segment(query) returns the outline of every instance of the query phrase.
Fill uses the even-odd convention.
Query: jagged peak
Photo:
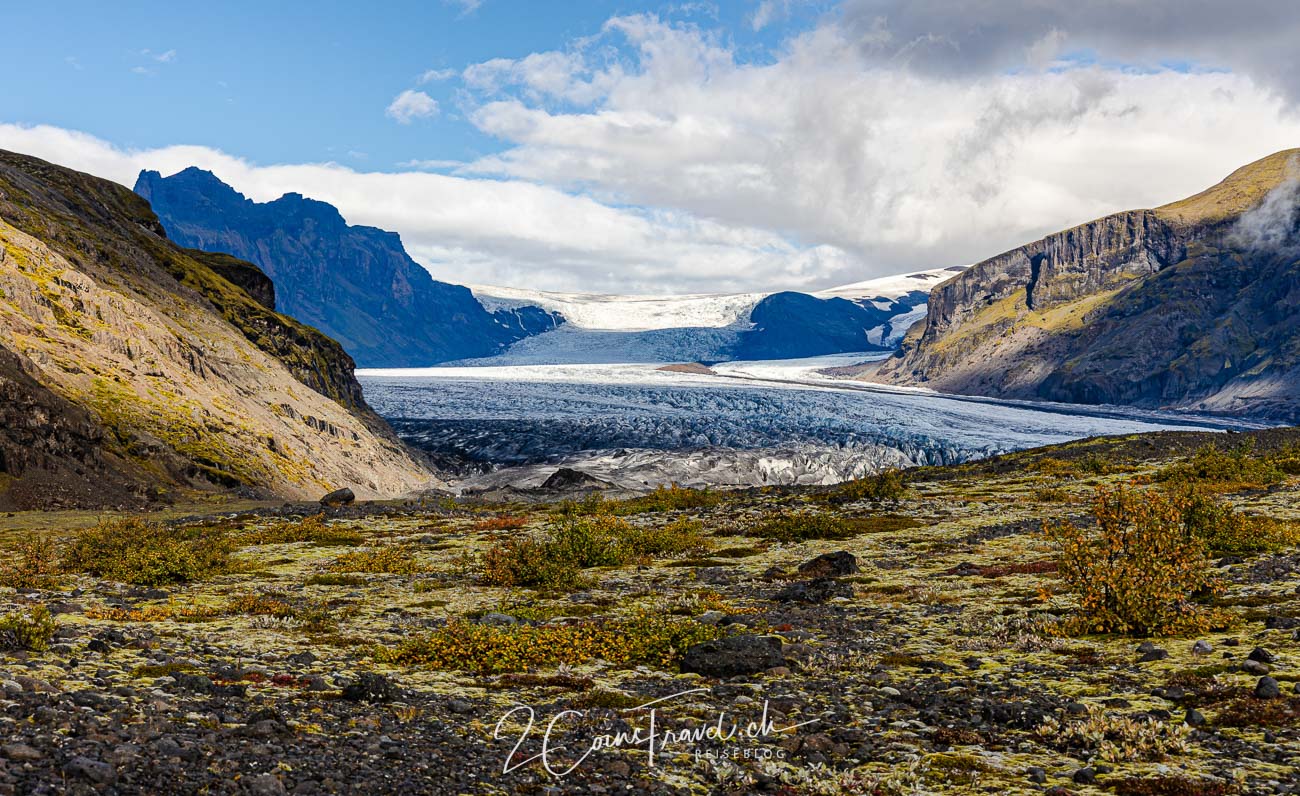
[[[1270,192],[1286,181],[1300,179],[1300,147],[1278,152],[1241,167],[1217,184],[1190,197],[1156,208],[1155,213],[1165,221],[1182,225],[1211,224],[1230,220],[1259,205]]]

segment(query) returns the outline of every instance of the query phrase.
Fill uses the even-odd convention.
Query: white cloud
[[[666,208],[723,225],[749,225],[812,244],[834,245],[859,271],[820,273],[823,283],[912,268],[974,261],[1064,227],[1116,210],[1160,204],[1203,189],[1250,160],[1300,143],[1300,118],[1270,87],[1243,73],[1088,67],[993,71],[968,80],[880,62],[862,49],[871,36],[834,18],[789,42],[773,63],[745,64],[707,31],[643,15],[610,20],[604,41],[573,53],[542,53],[519,60],[490,62],[466,69],[467,84],[480,92],[469,117],[480,129],[509,143],[511,148],[466,167],[461,173],[515,178],[589,192],[603,201]],[[1019,57],[1052,66],[1060,37],[1049,28],[1024,41]],[[554,99],[584,98],[583,107],[554,106]],[[783,278],[779,273],[755,275],[755,287]],[[609,62],[607,47],[618,47],[625,57]],[[530,60],[564,68],[527,69]],[[889,39],[888,28],[876,26],[875,37]]]
[[[904,0],[850,0],[843,10],[750,63],[719,32],[645,15],[611,18],[597,35],[556,50],[471,65],[462,72],[466,118],[506,146],[498,153],[467,164],[431,155],[401,164],[402,174],[365,173],[334,164],[256,166],[211,149],[179,146],[133,153],[67,130],[0,126],[0,144],[131,184],[140,167],[170,173],[196,163],[261,201],[292,190],[336,204],[350,221],[399,231],[412,255],[449,281],[509,284],[564,290],[680,292],[824,287],[912,269],[970,262],[1115,210],[1156,205],[1198,192],[1250,160],[1300,144],[1300,120],[1286,90],[1285,69],[1259,66],[1291,36],[1285,20],[1250,0],[1238,4],[1263,20],[1231,22],[1234,42],[1254,35],[1261,52],[1215,43],[1212,17],[1200,14],[1200,28],[1177,15],[1174,0],[1154,0],[1143,30],[1164,21],[1178,30],[1142,37],[1110,31],[1105,14],[1044,12],[1038,0],[1008,1],[1022,14],[992,14],[981,40],[958,0],[915,0],[936,13],[915,15]],[[399,122],[437,113],[437,103],[422,92],[406,91],[388,109]],[[1227,71],[1158,65],[1181,45]],[[1077,55],[1091,41],[1098,50],[1093,64]]]
[[[439,103],[424,92],[407,89],[400,93],[389,105],[386,110],[386,115],[402,124],[408,124],[418,118],[426,118],[434,116],[439,112]]]
[[[420,75],[417,82],[423,84],[447,80],[458,75],[457,71],[453,69],[429,69]]]
[[[478,10],[486,0],[443,0],[444,4],[458,7],[462,10],[460,16],[466,16],[471,14]]]
[[[844,270],[853,265],[843,251],[831,246],[796,247],[777,235],[755,227],[720,224],[677,211],[610,207],[595,200],[527,182],[477,179],[423,172],[365,173],[334,163],[260,167],[205,146],[175,146],[149,150],[122,150],[88,134],[51,127],[0,124],[0,148],[21,151],[132,186],[140,169],[154,169],[168,175],[191,165],[209,170],[254,200],[269,201],[291,190],[336,205],[350,223],[371,225],[400,232],[408,251],[439,279],[455,282],[524,285],[565,290],[661,292],[743,288],[768,275],[780,274],[785,286],[806,286],[828,270]]]

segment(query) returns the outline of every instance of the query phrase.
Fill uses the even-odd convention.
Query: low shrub
[[[528,587],[549,590],[566,591],[581,588],[586,582],[578,566],[572,562],[552,558],[547,543],[532,536],[508,540],[496,545],[484,552],[481,564],[481,574],[484,582],[489,585],[509,587]]]
[[[1182,461],[1166,466],[1157,473],[1157,481],[1184,483],[1208,482],[1223,487],[1243,488],[1262,487],[1278,483],[1285,478],[1285,473],[1269,458],[1255,455],[1253,441],[1247,441],[1229,450],[1222,449],[1214,445],[1206,445]]]
[[[356,546],[364,540],[362,534],[353,529],[327,523],[323,513],[294,520],[280,520],[265,526],[249,530],[241,536],[240,541],[245,544],[262,545],[309,542],[316,546]]]
[[[292,543],[310,541],[316,534],[324,531],[327,527],[323,513],[294,520],[285,519],[276,521],[266,525],[250,529],[242,534],[240,541],[255,545]]]
[[[3,560],[0,560],[0,585],[18,589],[51,589],[58,585],[59,566],[57,544],[47,535],[21,541],[3,552]]]
[[[345,553],[337,558],[326,567],[329,573],[343,573],[354,572],[386,574],[410,575],[428,571],[418,558],[416,546],[407,544],[391,544],[372,548]]]
[[[25,609],[9,613],[0,618],[0,649],[40,651],[47,649],[57,628],[56,624],[48,609],[42,605],[33,605]]]
[[[1191,728],[1181,722],[1176,724],[1107,713],[1091,706],[1086,715],[1077,719],[1047,718],[1037,729],[1038,736],[1058,749],[1078,754],[1094,755],[1100,760],[1113,763],[1136,761],[1159,761],[1189,752]]]
[[[1034,494],[1034,499],[1039,502],[1054,503],[1060,503],[1069,501],[1070,497],[1070,493],[1066,490],[1058,486],[1043,486],[1035,489]]]
[[[1185,530],[1182,502],[1156,491],[1142,492],[1101,487],[1094,496],[1093,513],[1098,528],[1090,533],[1069,522],[1044,524],[1045,533],[1059,548],[1058,564],[1061,577],[1079,599],[1079,612],[1061,627],[1067,632],[1110,632],[1140,634],[1175,634],[1206,631],[1216,620],[1213,612],[1193,602],[1193,597],[1220,590],[1203,542]]]
[[[94,527],[77,532],[63,551],[63,568],[71,572],[87,572],[107,579],[140,586],[151,587],[198,580],[229,571],[233,563],[230,556],[233,546],[221,531],[163,526],[137,517],[103,521]]]
[[[1183,507],[1183,520],[1188,532],[1205,543],[1211,552],[1226,554],[1247,554],[1263,552],[1276,552],[1300,544],[1300,526],[1267,517],[1250,516],[1242,514],[1196,489],[1183,489],[1174,494]]]
[[[844,519],[833,514],[809,512],[787,512],[767,518],[749,531],[749,535],[784,542],[799,542],[809,540],[835,540],[848,538],[855,532]]]
[[[906,484],[902,473],[894,468],[869,477],[847,481],[836,486],[827,496],[827,501],[835,505],[866,501],[875,504],[886,503],[897,504],[906,494]]]
[[[656,556],[684,554],[707,548],[701,523],[684,518],[658,527],[638,527],[610,514],[570,515],[563,518],[546,533],[507,540],[495,545],[484,553],[481,564],[481,573],[486,584],[502,586],[522,586],[555,590],[571,590],[586,584],[580,570],[596,567],[622,566],[636,560]]]
[[[472,530],[481,531],[497,531],[514,530],[526,527],[529,518],[520,516],[502,515],[481,520],[472,525]]]
[[[627,618],[562,625],[519,625],[501,626],[477,624],[457,619],[432,633],[410,638],[394,646],[377,647],[372,651],[375,659],[385,663],[423,666],[440,670],[461,670],[485,673],[521,671],[536,667],[560,664],[576,665],[599,659],[620,666],[645,664],[666,667],[674,666],[689,647],[722,635],[721,629],[693,621],[647,613],[639,613]]]
[[[639,556],[655,556],[678,555],[707,552],[709,544],[703,533],[703,523],[684,517],[658,527],[630,527],[623,532],[622,543],[631,554]]]

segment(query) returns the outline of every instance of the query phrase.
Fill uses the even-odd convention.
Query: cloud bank
[[[421,78],[456,82],[458,113],[503,146],[498,153],[461,165],[436,153],[401,165],[399,173],[360,172],[336,164],[256,165],[213,149],[181,146],[130,152],[86,135],[54,128],[0,125],[0,144],[131,184],[140,167],[169,172],[199,164],[259,201],[293,190],[336,204],[350,221],[399,231],[412,254],[442,280],[605,292],[685,292],[824,287],[896,272],[976,261],[1055,230],[1120,209],[1158,205],[1199,191],[1248,161],[1300,144],[1300,70],[1293,42],[1300,38],[1300,7],[1261,1],[1159,0],[1139,4],[1118,0],[1072,3],[851,0],[757,59],[721,31],[647,14],[611,18],[600,31],[555,50],[470,64],[454,77],[435,69]],[[387,112],[406,122],[438,112],[433,98],[412,88],[399,95]],[[777,24],[799,0],[755,4],[754,28]]]

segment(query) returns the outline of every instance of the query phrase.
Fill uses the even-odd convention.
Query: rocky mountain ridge
[[[268,281],[254,266],[223,256],[183,249],[170,241],[145,201],[118,185],[16,153],[0,152],[0,394],[0,508],[137,506],[184,489],[241,489],[249,494],[313,499],[329,488],[346,484],[364,496],[394,496],[432,484],[433,478],[367,406],[353,374],[353,362],[334,340],[270,309],[275,297]]]
[[[1300,306],[1300,266],[1296,184],[1300,174],[1300,150],[1287,150],[1241,168],[1218,185],[1185,200],[1153,209],[1121,212],[1063,231],[978,263],[931,291],[926,321],[910,331],[898,356],[881,367],[872,378],[959,393],[1086,403],[1118,403],[1149,407],[1177,407],[1290,420],[1300,417],[1294,389],[1300,382],[1300,326],[1293,308]]]
[[[332,336],[364,367],[416,367],[472,357],[490,356],[516,340],[554,328],[563,320],[534,306],[497,314],[486,311],[466,287],[435,281],[424,268],[409,257],[396,233],[365,226],[349,225],[334,206],[292,192],[264,204],[250,200],[207,171],[192,167],[165,178],[156,171],[141,171],[134,190],[148,200],[172,239],[191,248],[228,254],[258,265],[275,283],[279,310]]]

